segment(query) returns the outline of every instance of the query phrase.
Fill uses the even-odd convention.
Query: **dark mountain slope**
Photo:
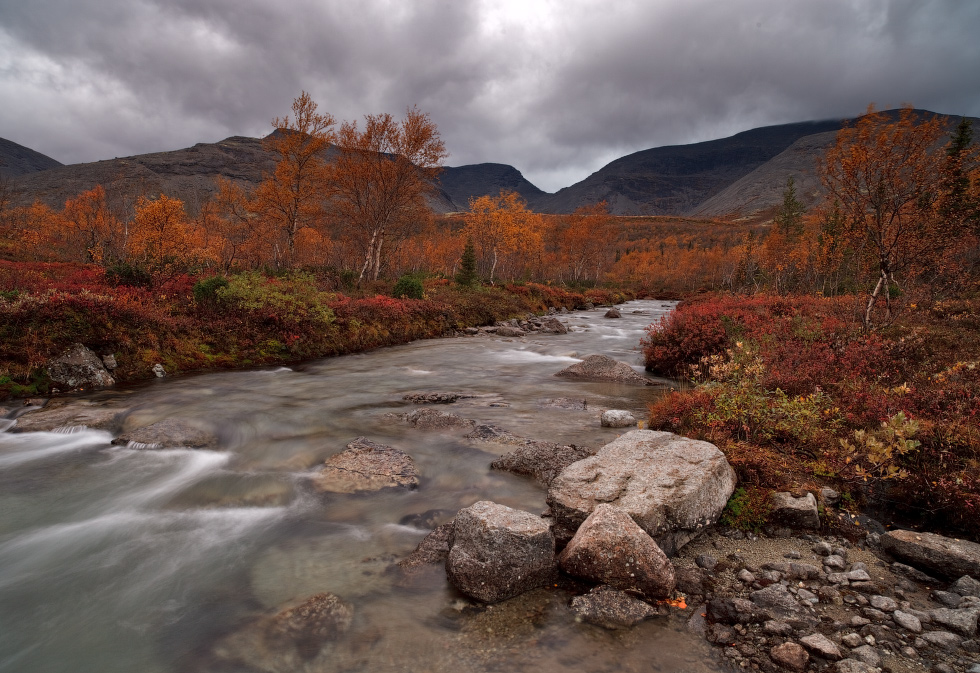
[[[749,130],[728,138],[687,145],[669,146],[640,151],[615,160],[584,180],[539,201],[539,207],[545,212],[570,212],[580,206],[606,200],[614,214],[628,215],[685,213],[777,155],[801,137],[840,129],[841,121],[834,120],[778,125]]]
[[[6,139],[0,137],[0,174],[10,177],[41,171],[61,166],[61,163],[45,155]]]
[[[478,164],[444,168],[438,179],[439,185],[452,202],[458,211],[468,210],[469,199],[487,195],[498,195],[501,190],[518,192],[533,208],[538,200],[549,195],[524,178],[520,171],[510,165],[494,163]]]

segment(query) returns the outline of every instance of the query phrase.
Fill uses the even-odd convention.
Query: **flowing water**
[[[636,301],[622,306],[623,319],[605,319],[601,309],[562,316],[575,331],[567,335],[531,335],[522,339],[479,337],[431,340],[287,368],[197,375],[89,394],[79,401],[120,410],[125,429],[172,417],[214,426],[221,440],[219,450],[151,449],[111,445],[111,433],[80,428],[51,432],[4,432],[11,418],[0,422],[0,671],[93,673],[263,670],[342,671],[720,671],[708,646],[686,631],[680,617],[652,619],[627,632],[610,632],[575,621],[565,590],[539,590],[488,609],[473,605],[452,590],[439,566],[407,582],[390,564],[411,552],[428,531],[414,523],[421,518],[433,525],[448,520],[458,509],[485,499],[537,513],[545,510],[545,492],[529,479],[488,469],[492,459],[513,447],[469,441],[462,434],[418,430],[389,416],[414,409],[401,397],[413,391],[463,391],[481,396],[438,409],[500,426],[529,438],[599,447],[623,431],[598,427],[597,409],[627,408],[639,415],[669,382],[648,388],[568,381],[552,374],[590,353],[603,353],[639,366],[638,342],[645,326],[673,307],[665,301]],[[291,659],[272,650],[236,658],[234,650],[251,623],[319,592],[333,592],[355,607],[351,630],[312,657]],[[419,489],[348,495],[317,495],[309,486],[309,473],[357,435],[390,444],[413,455],[422,477]],[[568,409],[549,401],[559,398],[575,400]]]

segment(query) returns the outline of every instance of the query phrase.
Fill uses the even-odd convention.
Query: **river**
[[[596,409],[631,409],[642,419],[646,404],[664,391],[667,381],[648,388],[568,381],[552,374],[591,353],[602,353],[641,367],[638,345],[644,327],[672,308],[669,302],[635,301],[622,306],[622,319],[605,319],[601,309],[560,316],[574,330],[567,335],[530,335],[524,338],[468,337],[422,341],[363,354],[313,361],[294,367],[194,375],[89,393],[79,400],[122,411],[125,428],[173,417],[216,427],[221,450],[149,449],[112,445],[109,432],[77,428],[64,432],[0,432],[0,671],[42,673],[168,673],[217,670],[390,671],[535,671],[720,671],[711,647],[687,632],[681,617],[656,618],[626,632],[609,632],[574,620],[564,590],[540,590],[487,610],[467,602],[449,586],[441,568],[409,584],[388,569],[392,562],[410,553],[427,532],[411,524],[419,513],[441,524],[460,508],[485,499],[537,513],[545,510],[545,492],[530,479],[488,469],[495,456],[512,448],[464,439],[461,433],[429,432],[391,421],[390,414],[413,410],[401,397],[413,391],[463,391],[481,396],[438,408],[502,427],[516,434],[543,440],[599,447],[623,431],[599,427]],[[300,665],[270,655],[244,668],[220,657],[242,625],[318,592],[333,592],[354,606],[354,622],[346,635]],[[420,488],[351,495],[317,495],[308,483],[311,470],[357,435],[395,446],[412,455],[422,476]],[[549,399],[580,399],[590,410],[557,408]]]

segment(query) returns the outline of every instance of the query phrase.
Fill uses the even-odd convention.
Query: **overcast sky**
[[[980,2],[973,0],[540,0],[0,0],[0,135],[68,164],[180,148],[233,135],[265,136],[303,89],[337,119],[352,119],[376,112],[400,113],[413,104],[432,115],[450,152],[449,165],[490,162],[510,163],[549,192],[578,181],[616,157],[641,149],[718,138],[761,125],[855,115],[873,101],[881,109],[907,103],[939,112],[980,116]]]

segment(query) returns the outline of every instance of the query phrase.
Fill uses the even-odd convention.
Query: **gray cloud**
[[[33,0],[29,3],[0,0],[0,135],[69,163],[182,147],[235,134],[263,136],[301,90],[308,90],[325,110],[344,120],[416,104],[434,117],[450,151],[452,165],[489,161],[513,164],[538,185],[551,191],[580,179],[620,155],[645,148],[721,137],[758,125],[854,115],[871,102],[889,108],[906,102],[945,113],[980,115],[980,43],[980,4],[950,0],[823,0],[818,3],[754,0],[726,3],[695,0],[672,2],[575,0],[530,2],[440,0],[347,2],[236,0]]]

